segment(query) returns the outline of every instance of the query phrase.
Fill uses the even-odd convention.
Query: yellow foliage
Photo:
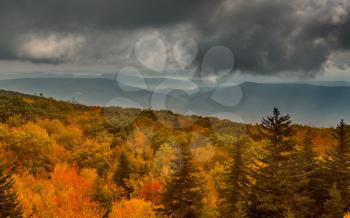
[[[54,160],[56,164],[67,162],[72,158],[72,154],[71,152],[60,145],[56,143],[52,145],[52,150],[53,154],[52,155]]]
[[[112,210],[108,217],[112,218],[154,218],[156,217],[154,212],[152,209],[152,204],[146,201],[139,199],[133,198],[135,199],[125,200],[121,200],[123,201],[113,203]]]
[[[34,100],[29,98],[23,98],[23,102],[28,103],[26,104],[30,104],[34,103]]]
[[[46,131],[38,125],[32,122],[29,122],[24,125],[17,128],[13,127],[11,128],[5,125],[0,125],[0,138],[2,146],[7,151],[4,155],[7,159],[12,160],[16,160],[16,165],[24,166],[27,169],[32,173],[37,173],[45,171],[47,172],[51,168],[53,160],[51,155],[53,150],[52,147],[53,142]]]
[[[89,182],[94,183],[92,182],[96,181],[97,175],[96,169],[86,168],[84,168],[80,170],[80,175],[87,179]]]
[[[77,174],[77,170],[73,167],[69,167],[68,165],[57,165],[51,175],[51,179],[47,180],[34,177],[28,173],[15,177],[16,183],[16,187],[19,197],[19,199],[23,206],[24,210],[24,217],[71,217],[75,218],[98,217],[102,217],[103,211],[97,203],[93,202],[90,198],[90,194],[92,186],[92,181],[87,180],[86,178]]]
[[[176,158],[176,151],[173,147],[168,144],[162,144],[156,153],[154,159],[154,164],[155,168],[160,175],[164,176],[168,176],[171,172],[171,164]]]
[[[47,131],[52,139],[56,140],[57,143],[63,146],[68,149],[72,149],[77,146],[81,144],[83,139],[82,140],[83,135],[82,131],[78,126],[74,125],[70,125],[66,126],[61,122],[58,120],[52,120],[44,119],[46,120],[41,120],[38,122],[38,126],[39,125]]]
[[[113,126],[99,107],[87,107],[76,105],[67,108],[63,105],[57,113],[52,113],[54,100],[50,100],[45,107],[39,108],[38,113],[20,113],[10,110],[9,118],[0,124],[0,159],[11,162],[15,171],[15,188],[23,208],[23,217],[68,217],[86,218],[103,217],[106,207],[110,212],[109,217],[124,218],[155,218],[155,208],[162,208],[161,196],[166,187],[166,183],[180,154],[180,144],[190,144],[194,166],[199,169],[199,178],[204,182],[205,192],[203,211],[210,217],[214,216],[220,202],[221,191],[227,189],[226,176],[226,166],[233,158],[229,150],[234,146],[242,127],[235,127],[225,121],[208,120],[197,117],[186,117],[166,112],[156,112],[157,121],[152,121],[150,114],[144,113],[139,118],[134,119],[140,114],[139,110],[129,109],[125,110],[114,108],[116,118],[112,120],[121,124]],[[251,157],[262,157],[261,147],[267,142],[260,136],[256,127],[247,125],[249,140],[244,147],[243,159]],[[334,141],[331,129],[314,129],[313,142],[317,151],[323,154]],[[122,152],[127,152],[131,171],[125,179],[125,187],[116,186],[114,176],[119,167],[117,156]],[[22,100],[29,105],[28,110],[44,99],[26,97]],[[304,127],[299,127],[297,141],[302,144],[308,129]],[[253,170],[258,169],[264,163],[255,161],[246,166]],[[125,199],[112,204],[113,200],[122,198],[127,195],[130,200]],[[350,211],[343,216],[350,218]],[[47,105],[48,111],[43,113]],[[256,180],[251,179],[253,185]]]
[[[100,143],[95,140],[87,139],[82,145],[77,148],[73,155],[74,160],[78,165],[81,168],[92,168],[96,167],[100,172],[101,173],[107,170],[109,167],[108,162],[109,164],[112,153],[110,149],[110,145],[109,142],[101,143]]]
[[[55,189],[53,185],[49,180],[40,179],[34,178],[30,173],[25,173],[21,176],[15,176],[15,187],[17,191],[19,200],[23,208],[24,217],[50,217],[52,208],[55,208],[55,201],[54,203],[55,195]]]
[[[199,146],[192,149],[192,152],[194,160],[198,162],[202,162],[203,163],[208,162],[212,159],[215,154],[215,147],[212,146],[212,145],[209,145],[205,146]]]
[[[128,137],[127,142],[127,144],[131,151],[132,151],[137,154],[141,154],[144,150],[145,144],[145,137],[144,133],[139,129],[141,128],[136,127],[132,134]]]

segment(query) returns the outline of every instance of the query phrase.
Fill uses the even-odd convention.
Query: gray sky
[[[292,79],[309,79],[350,80],[349,70],[350,62],[350,0],[190,0],[30,0],[0,0],[0,73],[59,72],[98,73],[117,72],[125,67],[135,67],[141,70],[149,69],[162,73],[166,71],[176,72],[181,71],[207,71],[213,74],[218,74],[224,71],[244,77]],[[224,48],[224,47],[233,53],[234,61]]]

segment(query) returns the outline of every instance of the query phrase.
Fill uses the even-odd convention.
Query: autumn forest
[[[203,217],[224,217],[243,218],[247,217],[286,218],[316,217],[327,218],[339,218],[345,216],[350,209],[350,130],[344,121],[334,121],[335,128],[315,128],[292,123],[293,118],[279,110],[271,108],[271,115],[264,117],[259,124],[241,124],[219,119],[195,116],[183,116],[167,111],[158,111],[134,109],[90,107],[39,96],[31,96],[13,92],[0,91],[0,217],[108,217],[131,218],[158,217],[190,218]]]

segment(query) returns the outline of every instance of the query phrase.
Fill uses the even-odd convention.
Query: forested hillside
[[[29,94],[40,94],[67,101],[75,101],[85,105],[116,106],[131,107],[129,100],[134,101],[133,107],[148,108],[161,104],[158,109],[162,109],[161,95],[166,95],[170,101],[165,107],[179,113],[184,112],[179,105],[186,103],[186,110],[195,114],[213,116],[220,114],[224,112],[237,114],[246,122],[259,122],[262,117],[269,114],[274,105],[281,110],[292,115],[295,122],[302,124],[311,124],[321,127],[333,125],[335,121],[341,119],[350,120],[349,110],[350,106],[350,86],[345,82],[317,82],[306,84],[301,81],[292,83],[261,83],[245,82],[239,85],[231,84],[195,84],[197,91],[193,93],[183,93],[188,91],[182,79],[166,79],[159,77],[140,78],[129,76],[122,81],[99,78],[27,78],[7,80],[0,80],[0,89],[12,90]],[[181,92],[175,92],[162,88],[165,80],[167,86],[179,88]],[[126,100],[114,102],[114,98],[126,98]],[[235,120],[234,116],[229,119]],[[130,92],[127,90],[135,90]]]
[[[31,96],[13,92],[0,91],[0,217],[118,217],[122,218],[161,217],[267,217],[274,218],[289,217],[343,217],[350,209],[350,152],[349,129],[345,122],[334,120],[335,128],[315,128],[293,124],[291,118],[276,109],[271,108],[271,116],[262,119],[261,123],[247,125],[219,119],[195,116],[183,116],[167,111],[157,111],[133,109],[90,107],[37,96]]]

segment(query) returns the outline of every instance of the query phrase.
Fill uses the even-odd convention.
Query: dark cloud
[[[349,16],[344,23],[339,26],[338,25],[335,29],[340,32],[338,32],[339,36],[339,49],[350,49],[350,16]]]
[[[30,1],[6,0],[2,3],[0,10],[2,17],[13,18],[17,21],[26,23],[32,28],[46,28],[54,30],[59,30],[90,27],[100,29],[124,29],[148,27],[157,27],[179,22],[190,19],[195,14],[216,6],[222,1],[220,0],[215,1],[207,0],[179,0],[175,1],[171,0],[149,0],[147,1],[133,0],[63,0],[59,1],[55,0],[36,0]]]
[[[118,53],[112,51],[110,44],[116,43],[114,38],[105,36],[115,34],[121,40],[115,49],[127,50],[122,42],[136,39],[129,36],[148,29],[154,29],[166,32],[166,36],[178,35],[181,29],[176,29],[181,25],[188,25],[191,32],[189,37],[195,37],[200,48],[197,60],[199,64],[206,50],[213,46],[222,45],[231,49],[236,59],[235,69],[244,72],[258,74],[269,74],[292,73],[300,77],[310,77],[319,72],[332,53],[339,50],[344,51],[350,49],[350,16],[348,16],[350,0],[297,0],[293,1],[283,0],[176,0],[151,0],[147,1],[137,0],[35,0],[31,1],[13,0],[1,0],[0,5],[0,59],[27,59],[31,61],[51,63],[58,63],[70,60],[61,56],[44,58],[41,53],[38,58],[18,52],[19,46],[28,34],[44,33],[81,34],[87,38],[82,50],[86,55],[74,61],[82,61],[88,56],[90,61],[94,59],[100,61],[107,55]]]
[[[233,9],[226,12],[215,21],[218,25],[214,26],[199,25],[200,29],[203,31],[202,36],[209,36],[214,34],[214,37],[202,41],[205,46],[209,47],[214,44],[221,44],[231,48],[236,57],[236,69],[251,73],[266,74],[281,73],[292,73],[302,77],[312,77],[316,72],[317,74],[333,50],[340,49],[346,49],[347,40],[349,40],[349,26],[350,22],[341,20],[335,20],[337,15],[335,12],[320,10],[314,15],[305,10],[304,6],[299,6],[300,1],[255,0],[249,1],[232,1]],[[322,8],[327,8],[331,11],[333,7],[341,6],[344,10],[349,11],[344,6],[329,3],[323,5]],[[303,2],[312,2],[306,0]],[[310,7],[313,5],[306,5]]]

